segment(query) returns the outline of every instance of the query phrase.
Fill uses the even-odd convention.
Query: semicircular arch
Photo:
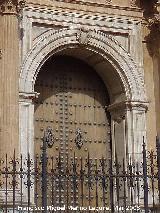
[[[138,68],[136,64],[128,52],[115,40],[110,36],[103,33],[99,31],[90,31],[78,29],[62,29],[60,30],[49,30],[38,37],[38,38],[31,50],[30,50],[23,63],[20,75],[20,92],[28,92],[26,93],[34,92],[34,85],[38,74],[40,69],[47,59],[53,55],[70,48],[70,49],[74,49],[78,48],[85,49],[93,53],[102,57],[104,62],[109,65],[116,74],[118,80],[123,87],[124,91],[124,99],[127,101],[137,101],[146,102],[146,98],[143,80],[143,74],[139,72]],[[107,69],[104,69],[102,76],[103,77],[107,71]],[[114,86],[113,84],[109,90],[114,90]],[[105,77],[104,79],[103,79],[105,84]]]

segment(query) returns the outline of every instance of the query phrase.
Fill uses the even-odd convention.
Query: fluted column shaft
[[[0,30],[1,28],[0,37],[0,47],[1,51],[0,68],[0,154],[1,156],[7,153],[12,155],[15,148],[18,152],[19,142],[19,126],[18,105],[19,93],[18,89],[19,67],[19,50],[18,27],[18,20],[16,14],[6,14],[8,13],[0,15]]]

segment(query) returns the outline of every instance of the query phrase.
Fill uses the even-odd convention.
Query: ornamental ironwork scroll
[[[12,160],[7,155],[0,162],[0,191],[2,200],[0,200],[0,207],[3,212],[24,212],[28,213],[39,210],[38,208],[43,208],[43,212],[46,213],[54,211],[55,213],[61,207],[69,213],[73,213],[73,209],[77,208],[77,212],[81,212],[85,209],[85,213],[89,213],[92,211],[86,207],[90,206],[94,212],[131,212],[126,209],[132,210],[135,212],[142,212],[147,213],[151,211],[159,213],[160,199],[160,141],[157,137],[157,151],[149,151],[147,152],[145,143],[143,141],[143,149],[141,163],[135,159],[130,159],[127,162],[123,159],[120,160],[117,155],[115,162],[105,158],[104,157],[93,159],[90,154],[84,158],[79,157],[75,154],[71,157],[67,156],[65,162],[65,169],[62,169],[63,165],[61,159],[61,152],[58,157],[54,156],[48,156],[46,161],[41,162],[41,156],[37,155],[34,160],[31,158],[29,153],[25,159],[22,155],[17,159],[14,152]],[[44,168],[40,168],[42,164]],[[103,206],[105,209],[101,211]],[[123,209],[127,211],[122,211]]]
[[[47,127],[47,128],[44,134],[44,139],[49,149],[50,148],[53,146],[54,142],[54,136],[53,131],[51,127]]]
[[[81,150],[81,148],[83,145],[83,141],[82,132],[80,128],[77,128],[76,132],[75,143],[79,150],[80,148]]]

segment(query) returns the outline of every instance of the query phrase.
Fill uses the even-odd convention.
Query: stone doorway
[[[143,136],[146,137],[146,114],[147,106],[145,90],[143,82],[143,76],[135,63],[129,54],[122,48],[120,44],[109,36],[101,32],[83,30],[79,29],[64,29],[60,30],[49,30],[40,36],[35,45],[30,51],[24,61],[20,75],[20,126],[20,152],[25,156],[29,151],[33,157],[34,153],[34,137],[42,137],[34,133],[34,112],[35,102],[38,97],[35,85],[41,69],[50,58],[60,55],[67,55],[81,60],[92,67],[101,78],[102,79],[109,94],[109,102],[104,105],[110,104],[108,108],[107,108],[111,116],[111,123],[112,155],[115,160],[115,153],[126,160],[132,158],[141,159],[141,147]],[[75,138],[76,124],[74,124],[75,126],[72,133],[73,139]],[[91,110],[88,106],[88,112]],[[84,132],[82,137],[86,136]],[[85,73],[85,69],[80,69],[84,71]],[[55,136],[56,134],[56,127],[55,129]],[[62,94],[64,97],[66,94]]]
[[[49,154],[56,155],[60,152],[65,155],[68,154],[72,156],[74,152],[80,157],[86,157],[86,153],[90,152],[91,156],[96,158],[102,156],[110,157],[110,122],[109,115],[107,112],[107,108],[109,104],[109,97],[105,86],[101,79],[92,68],[82,61],[68,56],[56,56],[47,61],[41,69],[36,81],[35,90],[40,93],[38,98],[35,102],[35,114],[34,118],[35,140],[35,154],[39,153],[40,145],[44,130],[49,126],[53,129],[54,135],[54,148],[49,151]],[[81,136],[78,142],[78,134]]]
[[[35,85],[35,91],[39,92],[39,97],[35,100],[34,129],[35,135],[34,146],[36,155],[41,153],[41,147],[44,131],[48,126],[51,127],[53,134],[53,140],[54,144],[52,148],[47,149],[48,158],[57,159],[61,167],[60,173],[66,171],[66,167],[70,170],[72,170],[73,161],[76,161],[77,173],[80,165],[85,168],[88,165],[87,160],[90,164],[90,167],[93,169],[95,163],[104,157],[104,160],[111,159],[110,128],[110,117],[107,108],[109,105],[109,96],[106,88],[101,78],[96,73],[94,69],[85,63],[83,61],[70,56],[53,56],[44,64],[39,73]],[[57,196],[55,196],[54,202],[61,206],[65,204],[70,205],[80,205],[83,198],[83,204],[95,206],[97,201],[102,206],[102,199],[96,200],[96,189],[102,197],[102,188],[95,185],[88,189],[87,182],[83,184],[83,197],[82,199],[81,181],[80,181],[73,185],[72,178],[66,180],[66,173],[61,180],[61,189],[55,179],[53,192],[47,189],[48,193],[52,195],[57,190]],[[41,207],[41,193],[39,190],[38,201]],[[47,198],[48,205],[52,205],[52,199]],[[72,185],[77,187],[75,191],[72,186]],[[50,184],[53,185],[53,179]],[[69,182],[68,187],[65,185]],[[88,194],[88,190],[90,190],[89,196]],[[48,183],[50,179],[48,176]],[[91,183],[94,181],[94,178]]]

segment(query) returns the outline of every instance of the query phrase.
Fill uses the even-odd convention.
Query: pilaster
[[[108,110],[109,110],[111,114],[112,126],[112,130],[113,152],[113,156],[117,155],[117,156],[121,162],[124,159],[128,161],[131,159],[134,160],[142,160],[142,149],[143,137],[146,141],[146,113],[148,105],[147,103],[135,102],[123,102],[109,106]]]
[[[0,47],[1,52],[0,61],[0,155],[7,153],[10,155],[13,155],[13,148],[18,152],[19,136],[19,124],[18,126],[19,121],[18,116],[19,118],[18,104],[19,96],[18,92],[19,88],[18,89],[19,69],[19,45],[18,24],[18,20],[17,16],[19,11],[19,7],[20,5],[18,1],[14,0],[9,1],[7,0],[2,0],[0,3],[0,22],[1,26]]]
[[[28,153],[30,153],[31,158],[34,159],[34,142],[33,144],[34,138],[34,105],[33,100],[38,97],[38,93],[26,93],[22,92],[24,93],[19,93],[19,113],[20,117],[19,121],[20,137],[20,153],[22,154],[23,158],[26,158]]]

